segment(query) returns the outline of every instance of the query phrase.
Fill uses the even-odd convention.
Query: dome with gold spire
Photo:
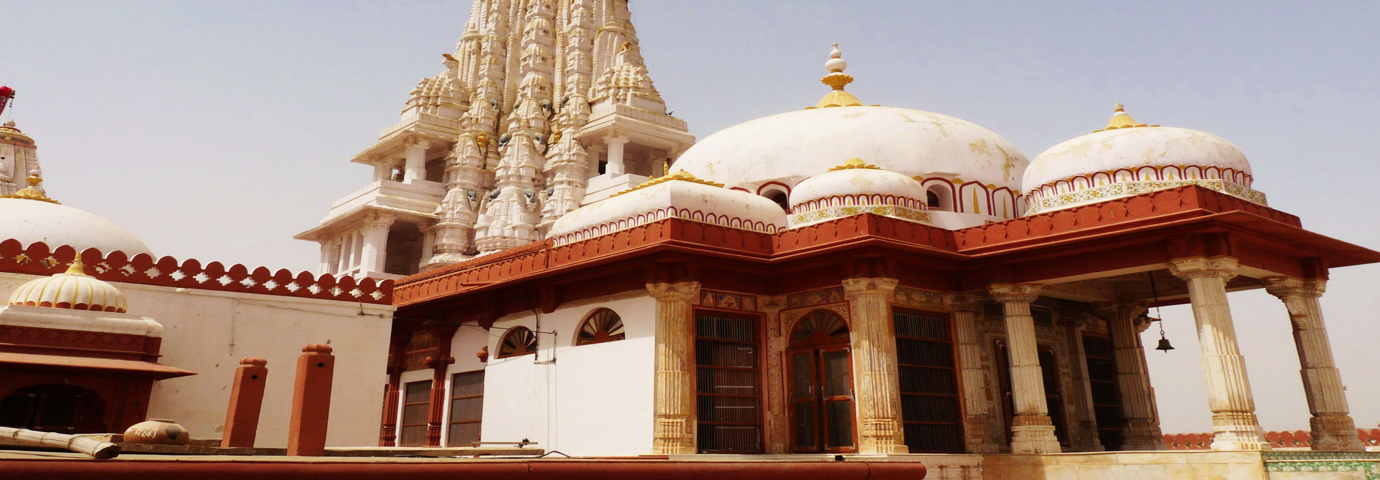
[[[1105,128],[1058,144],[1036,157],[1025,171],[1023,183],[1028,215],[1191,184],[1199,185],[1263,205],[1267,202],[1263,193],[1250,189],[1253,179],[1250,166],[1244,154],[1234,145],[1222,137],[1201,131],[1141,123],[1125,112],[1124,106],[1119,103]]]
[[[950,116],[912,109],[867,105],[845,89],[855,78],[845,73],[847,65],[836,45],[825,65],[828,73],[821,81],[832,89],[814,107],[757,119],[722,130],[696,143],[672,164],[672,168],[749,192],[765,194],[770,185],[781,185],[788,193],[807,178],[826,172],[848,158],[861,158],[880,169],[916,179],[943,181],[953,189],[945,197],[963,198],[954,204],[954,211],[1012,218],[1017,214],[1015,206],[995,207],[989,198],[992,191],[1019,192],[1021,176],[1028,162],[1025,156],[1005,138],[976,124]],[[980,186],[982,199],[978,200],[968,188]]]
[[[123,294],[111,284],[87,275],[81,261],[77,258],[66,272],[30,281],[18,287],[10,296],[9,305],[126,313],[127,309],[127,301]]]
[[[0,197],[0,241],[13,238],[25,246],[41,241],[53,250],[61,246],[71,246],[79,252],[94,247],[106,255],[119,250],[131,258],[139,254],[153,255],[152,251],[135,235],[111,221],[83,210],[64,205],[48,197],[41,185],[42,177],[35,169],[27,179],[29,186],[10,195]]]

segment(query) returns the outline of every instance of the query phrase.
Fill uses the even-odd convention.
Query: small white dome
[[[127,301],[123,294],[111,284],[87,275],[79,259],[72,264],[66,272],[30,281],[18,287],[11,295],[9,304],[12,305],[125,313],[127,309]]]
[[[790,194],[790,223],[792,228],[824,220],[866,212],[916,221],[928,222],[926,191],[921,183],[905,175],[880,169],[876,166],[867,164],[861,159],[853,158],[843,165],[835,167],[826,172],[809,178],[797,184]]]
[[[826,171],[844,159],[858,157],[885,170],[911,177],[946,177],[1019,191],[1021,176],[1028,162],[1021,152],[999,135],[970,122],[940,114],[908,109],[872,106],[867,107],[818,108],[773,115],[727,128],[700,141],[682,155],[673,165],[673,169],[723,182],[728,186],[754,191],[768,182],[778,182],[792,187],[809,177]]]
[[[135,235],[109,220],[79,209],[59,204],[20,198],[0,198],[0,240],[16,239],[25,247],[33,243],[44,242],[51,250],[67,244],[80,252],[90,248],[97,248],[104,254],[121,251],[131,258],[139,254],[153,255],[150,249]]]
[[[613,233],[668,218],[677,218],[727,227],[773,234],[786,226],[785,212],[775,202],[750,193],[724,188],[720,185],[701,180],[683,172],[678,172],[645,183],[636,188],[567,213],[554,223],[548,236],[560,245]]]
[[[1196,183],[1263,204],[1264,195],[1249,189],[1253,180],[1250,166],[1244,154],[1233,144],[1219,136],[1191,129],[1138,124],[1121,110],[1118,103],[1118,111],[1109,124],[1109,129],[1095,132],[1060,143],[1036,157],[1025,171],[1022,183],[1030,214],[1075,206],[1156,189],[1177,187],[1177,183]],[[1136,182],[1174,182],[1154,185],[1141,184],[1135,188],[1117,185]],[[1099,188],[1116,190],[1093,195],[1083,195],[1078,193]]]

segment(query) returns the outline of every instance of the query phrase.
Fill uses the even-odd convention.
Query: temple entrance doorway
[[[1054,352],[1051,347],[1041,345],[1038,349],[1038,357],[1040,364],[1048,414],[1055,428],[1056,438],[1063,447],[1067,448],[1069,444],[1064,422],[1064,403],[1060,388],[1061,382]],[[1003,394],[1002,404],[1005,418],[1007,443],[1010,444],[1012,432],[1010,428],[1014,414],[1014,399],[1010,376],[1010,366],[1007,346],[1004,341],[998,339],[997,348],[999,378]]]
[[[847,324],[840,315],[832,311],[822,310],[810,313],[797,322],[789,337],[789,345],[786,353],[790,382],[790,419],[793,451],[797,453],[840,452],[853,452],[857,451],[854,421],[854,400],[852,366],[849,344],[850,338]]]

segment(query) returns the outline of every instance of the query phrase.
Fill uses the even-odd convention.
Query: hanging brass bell
[[[1166,352],[1175,348],[1170,344],[1170,341],[1166,338],[1162,337],[1159,341],[1157,346],[1155,349],[1160,351],[1164,351]]]

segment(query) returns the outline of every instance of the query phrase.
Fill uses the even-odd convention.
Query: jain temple
[[[1147,119],[1118,103],[1108,118],[1087,118],[1086,132],[1030,158],[1005,138],[970,121],[898,105],[871,105],[846,90],[854,80],[839,45],[823,50],[819,98],[800,98],[801,109],[755,119],[698,139],[670,112],[649,75],[626,0],[476,0],[457,47],[407,95],[399,118],[350,161],[373,167],[363,187],[330,205],[323,220],[295,237],[320,244],[319,271],[301,273],[156,256],[137,236],[108,221],[47,196],[33,138],[10,123],[0,128],[0,292],[0,424],[0,446],[30,430],[122,445],[125,453],[106,461],[37,460],[0,450],[0,463],[35,474],[161,475],[175,458],[182,473],[261,475],[278,468],[345,477],[408,473],[462,477],[525,464],[522,475],[668,476],[886,478],[1007,479],[1038,478],[1380,479],[1380,430],[1357,429],[1331,349],[1321,302],[1331,269],[1380,262],[1379,252],[1306,230],[1299,217],[1271,208],[1243,152],[1222,136]],[[1157,305],[1191,305],[1198,338],[1202,367],[1213,430],[1184,436],[1162,431],[1146,351],[1173,347],[1141,341]],[[1262,432],[1236,331],[1257,321],[1291,324],[1310,417],[1306,432]],[[1285,305],[1287,318],[1233,318],[1227,292],[1263,289]],[[150,418],[184,426],[191,443],[148,446],[133,440]],[[324,454],[357,458],[341,465],[297,460]]]

